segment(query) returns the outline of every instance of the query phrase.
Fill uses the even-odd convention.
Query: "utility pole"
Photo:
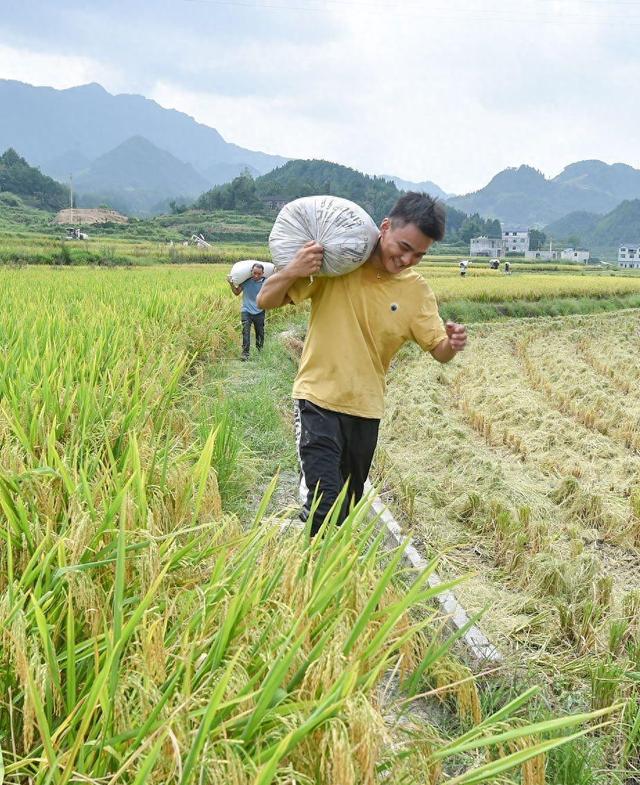
[[[73,206],[73,186],[72,173],[71,172],[69,176],[70,198],[71,223],[75,223],[74,219]]]

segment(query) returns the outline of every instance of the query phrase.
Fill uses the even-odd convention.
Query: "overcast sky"
[[[0,77],[62,88],[94,81],[113,93],[139,93],[215,127],[225,139],[249,148],[291,157],[330,159],[372,174],[391,174],[413,181],[430,179],[449,192],[463,193],[483,187],[498,170],[527,163],[554,177],[567,164],[590,157],[640,167],[640,0],[277,0],[103,0],[95,4],[82,0],[2,0],[0,19]]]

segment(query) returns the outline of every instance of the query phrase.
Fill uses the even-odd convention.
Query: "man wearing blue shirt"
[[[256,302],[257,295],[260,291],[265,280],[263,264],[257,263],[251,267],[251,276],[237,287],[228,278],[231,289],[236,296],[243,294],[243,301],[241,311],[241,316],[243,339],[241,360],[246,362],[249,358],[251,326],[253,324],[255,332],[255,343],[258,350],[262,349],[264,342],[264,335],[265,313],[263,309],[259,308]]]

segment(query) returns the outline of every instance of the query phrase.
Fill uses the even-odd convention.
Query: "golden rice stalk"
[[[430,674],[438,691],[437,695],[442,700],[448,697],[453,699],[459,716],[463,721],[478,724],[483,720],[479,695],[475,681],[470,677],[472,672],[465,666],[449,657],[445,657],[433,665]]]

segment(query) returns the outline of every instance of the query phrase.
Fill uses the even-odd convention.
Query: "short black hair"
[[[399,222],[403,225],[409,223],[416,225],[424,235],[435,241],[441,241],[445,234],[446,216],[445,209],[442,203],[438,200],[425,193],[409,191],[400,197],[388,215],[392,223]]]
[[[257,262],[253,264],[251,268],[252,271],[257,267],[261,269],[264,273],[264,265],[261,263]]]

